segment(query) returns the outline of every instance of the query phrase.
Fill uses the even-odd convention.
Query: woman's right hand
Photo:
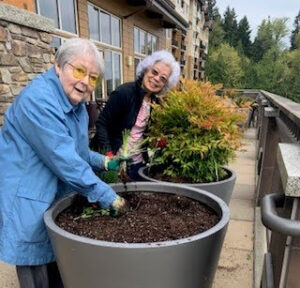
[[[128,162],[132,161],[131,157],[119,156],[114,157],[110,157],[106,156],[105,159],[104,166],[105,164],[105,169],[108,170],[117,171],[117,173],[120,169],[120,164],[125,161],[126,162]]]

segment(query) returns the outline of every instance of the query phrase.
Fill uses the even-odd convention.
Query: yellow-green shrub
[[[241,145],[239,140],[241,135],[237,123],[241,122],[243,116],[236,113],[232,107],[228,106],[222,97],[216,96],[216,91],[221,88],[219,85],[212,85],[208,82],[202,83],[198,81],[182,80],[180,88],[175,90],[171,90],[162,101],[161,105],[155,104],[152,114],[152,121],[146,138],[146,142],[154,152],[150,160],[152,164],[162,165],[164,169],[163,173],[170,176],[179,177],[193,183],[198,182],[207,182],[216,181],[224,177],[224,171],[222,167],[227,164],[230,159],[234,158],[236,149]],[[166,146],[162,148],[159,146]]]

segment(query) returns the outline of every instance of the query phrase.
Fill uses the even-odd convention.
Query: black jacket
[[[122,145],[122,131],[126,129],[131,130],[135,123],[146,92],[141,86],[141,79],[120,85],[117,89],[112,92],[104,108],[101,112],[96,123],[96,133],[95,137],[98,145],[98,150],[102,153],[109,151],[116,153]],[[151,97],[151,102],[155,99],[154,93]]]

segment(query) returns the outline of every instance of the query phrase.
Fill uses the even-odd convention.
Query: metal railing
[[[257,112],[257,138],[258,140],[257,167],[256,203],[257,207],[261,205],[263,223],[268,228],[268,232],[266,236],[268,250],[265,255],[264,270],[262,281],[262,287],[289,288],[294,288],[299,287],[300,279],[300,275],[294,272],[300,264],[300,253],[291,253],[300,250],[300,225],[299,198],[286,194],[287,180],[287,176],[282,171],[283,162],[278,161],[282,145],[287,145],[290,147],[296,147],[297,153],[290,152],[285,156],[294,169],[299,166],[300,160],[300,104],[283,97],[264,91],[244,91],[244,95],[255,95],[258,105]],[[290,176],[294,188],[300,190],[299,180],[299,176]]]

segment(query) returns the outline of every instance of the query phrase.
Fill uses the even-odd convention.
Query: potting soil
[[[91,205],[83,196],[77,196],[71,206],[57,216],[56,220],[56,224],[63,229],[74,234],[94,239],[112,242],[131,243],[146,243],[180,239],[201,233],[209,229],[214,226],[219,222],[220,218],[211,208],[195,200],[179,195],[163,193],[131,193],[128,192],[120,194],[129,202],[130,206],[129,212],[115,219],[109,215],[103,215],[95,216],[85,219],[81,217],[83,209]],[[99,209],[94,204],[92,209]]]

